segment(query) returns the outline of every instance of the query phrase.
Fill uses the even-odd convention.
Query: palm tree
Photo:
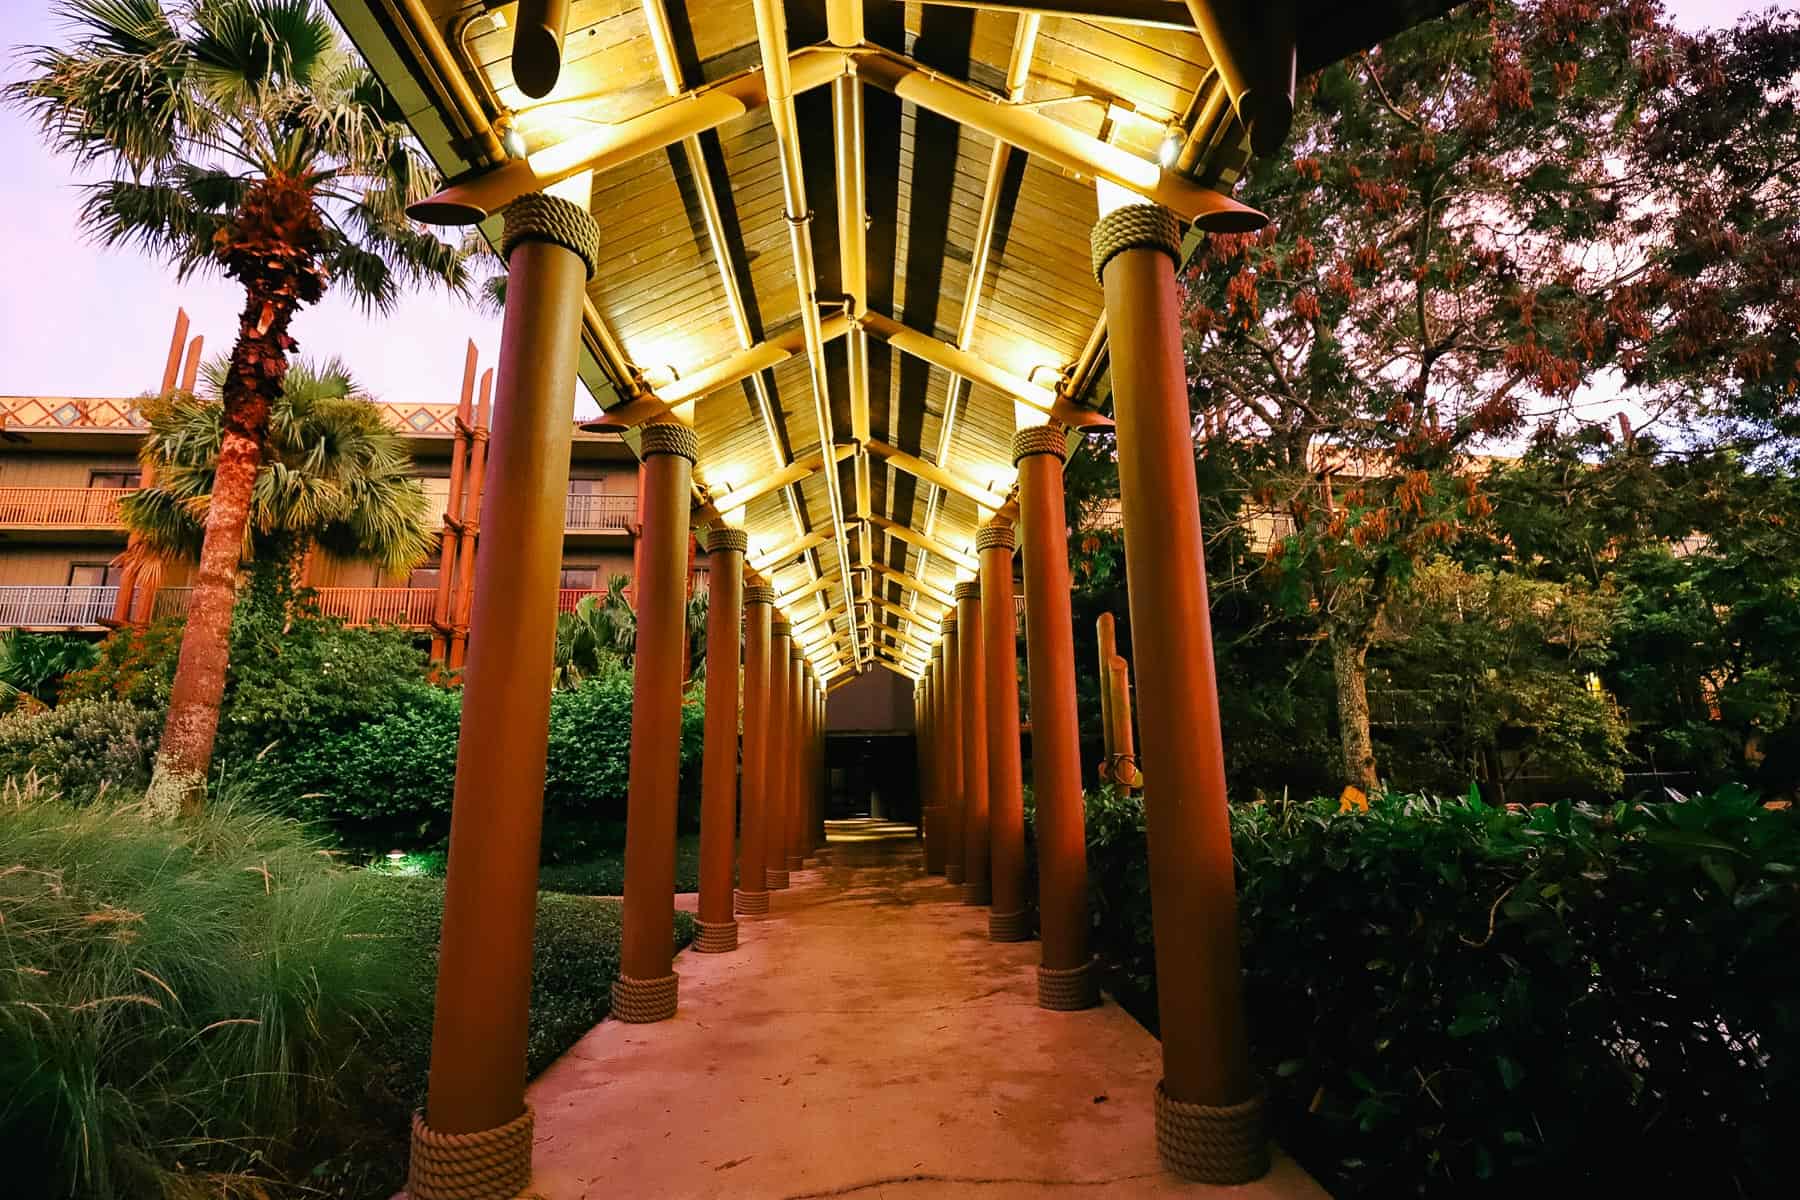
[[[553,686],[559,690],[569,690],[580,686],[584,679],[602,673],[611,665],[629,666],[635,649],[636,615],[625,593],[628,579],[620,574],[610,578],[606,594],[583,596],[572,611],[560,614],[557,621],[553,663]]]
[[[28,75],[5,89],[5,100],[35,118],[51,147],[114,176],[90,185],[80,218],[86,230],[104,245],[137,245],[172,262],[179,277],[214,269],[241,283],[246,296],[222,394],[221,438],[196,581],[150,799],[191,812],[202,800],[225,680],[237,572],[269,423],[295,343],[288,331],[291,318],[335,281],[370,308],[388,310],[404,286],[429,280],[466,293],[465,255],[405,219],[404,206],[432,190],[436,180],[391,97],[345,47],[315,0],[62,0],[58,11],[71,27],[66,47],[36,47],[27,54]]]
[[[410,453],[339,359],[318,366],[301,359],[291,364],[269,414],[269,428],[244,525],[239,560],[285,560],[295,570],[319,547],[338,557],[372,562],[389,573],[405,571],[424,560],[435,544],[431,501],[414,474]],[[227,361],[208,362],[199,394],[176,392],[140,404],[150,426],[140,456],[155,483],[126,497],[121,506],[126,525],[137,537],[135,552],[159,565],[174,559],[192,559],[202,553],[224,434],[223,390],[230,374]]]

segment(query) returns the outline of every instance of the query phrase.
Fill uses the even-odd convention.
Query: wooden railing
[[[129,488],[65,487],[0,487],[0,526],[51,528],[122,528],[119,500],[136,489]]]
[[[95,628],[112,616],[117,594],[116,586],[64,586],[0,585],[0,627],[51,628]]]
[[[351,625],[369,625],[382,624],[415,627],[428,626],[432,619],[436,595],[436,588],[382,587],[330,587],[317,589],[315,595],[320,611],[325,615],[339,618]]]
[[[629,532],[636,516],[637,501],[635,495],[614,495],[579,493],[571,493],[566,497],[565,518],[565,529],[579,531],[596,531]]]

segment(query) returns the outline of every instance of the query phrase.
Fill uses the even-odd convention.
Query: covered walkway
[[[1113,1002],[1078,1013],[1054,1013],[1036,1005],[1037,945],[989,943],[984,909],[960,904],[958,889],[926,873],[911,828],[866,821],[830,823],[831,841],[764,918],[745,918],[746,938],[736,954],[681,954],[681,1006],[673,1019],[648,1025],[603,1022],[535,1082],[529,1094],[537,1115],[533,1190],[552,1200],[610,1195],[625,1181],[633,1197],[974,1197],[1187,1195],[1310,1198],[1326,1195],[1286,1159],[1255,1184],[1221,1189],[1183,1181],[1158,1163],[1151,1106],[1162,1065],[1157,1041]]]

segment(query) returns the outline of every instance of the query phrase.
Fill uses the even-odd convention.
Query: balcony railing
[[[635,495],[611,495],[584,493],[571,493],[566,497],[565,518],[565,530],[629,533],[636,516],[637,501]]]
[[[112,616],[117,595],[117,586],[64,586],[0,585],[0,627],[49,628],[94,628]]]
[[[122,527],[119,500],[136,489],[129,488],[51,487],[0,487],[0,526],[51,528],[109,529]]]

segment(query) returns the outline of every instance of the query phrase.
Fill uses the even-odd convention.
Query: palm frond
[[[127,180],[107,180],[82,185],[87,193],[79,213],[80,226],[96,241],[107,247],[136,246],[173,263],[179,280],[214,265],[213,238],[224,222],[223,215],[197,205],[191,193],[166,183],[144,183]]]

